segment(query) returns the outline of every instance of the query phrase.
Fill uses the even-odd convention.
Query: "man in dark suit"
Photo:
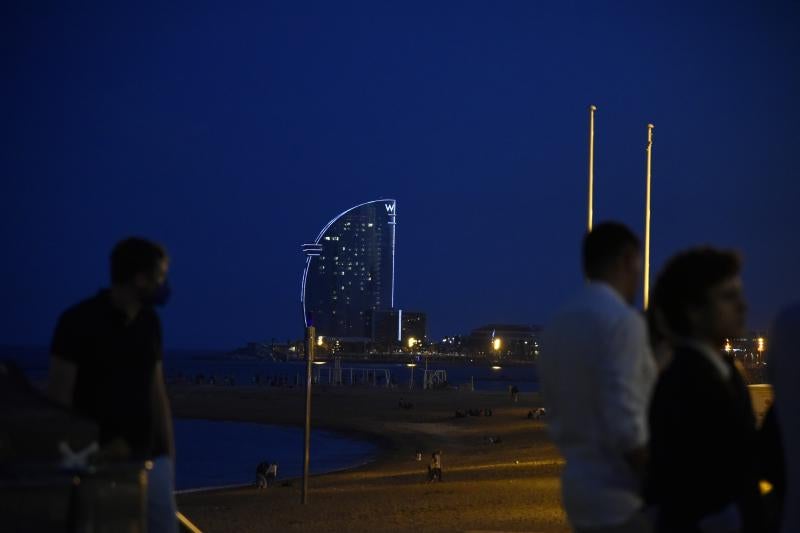
[[[671,259],[656,282],[653,304],[664,319],[674,350],[672,359],[659,378],[650,406],[651,460],[646,492],[647,500],[658,509],[657,530],[663,532],[762,532],[763,514],[757,475],[757,434],[749,393],[740,373],[722,349],[727,339],[740,336],[744,333],[746,305],[743,297],[739,258],[735,253],[707,248],[688,250]]]

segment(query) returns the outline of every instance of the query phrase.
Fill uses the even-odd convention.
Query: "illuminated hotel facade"
[[[394,309],[396,213],[396,201],[392,199],[378,199],[355,206],[339,214],[324,226],[314,241],[302,247],[306,262],[302,277],[301,302],[305,325],[315,327],[318,336],[350,340],[366,340],[372,337],[372,316],[375,311]]]

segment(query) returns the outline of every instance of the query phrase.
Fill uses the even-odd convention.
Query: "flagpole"
[[[589,105],[589,151],[588,174],[588,202],[587,227],[589,232],[591,232],[593,224],[593,207],[594,185],[594,116],[597,109],[595,105]]]
[[[646,169],[646,198],[645,221],[645,241],[644,266],[643,295],[644,309],[647,310],[649,303],[650,260],[650,242],[651,238],[650,234],[651,222],[651,166],[652,154],[653,134],[654,124],[647,124],[648,136],[646,152],[647,156]]]

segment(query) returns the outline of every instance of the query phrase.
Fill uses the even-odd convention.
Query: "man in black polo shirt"
[[[118,243],[111,253],[111,287],[68,309],[61,315],[52,340],[49,393],[57,401],[95,420],[99,426],[101,453],[110,460],[152,460],[153,466],[148,478],[148,531],[176,531],[172,473],[174,453],[171,416],[163,378],[161,324],[153,306],[165,304],[169,294],[167,279],[169,258],[161,246],[140,238],[129,238]]]

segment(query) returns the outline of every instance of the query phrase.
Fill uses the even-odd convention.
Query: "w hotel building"
[[[324,226],[314,241],[302,247],[306,262],[302,277],[301,302],[306,326],[315,326],[317,335],[355,341],[370,340],[373,332],[372,319],[373,312],[394,309],[394,270],[396,214],[396,201],[392,199],[379,199],[355,206],[339,214]]]

